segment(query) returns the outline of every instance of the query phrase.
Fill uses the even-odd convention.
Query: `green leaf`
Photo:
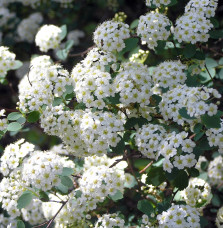
[[[62,184],[60,184],[55,187],[63,194],[67,194],[68,192],[68,187],[67,187]]]
[[[17,122],[13,122],[9,124],[7,128],[8,131],[19,131],[22,127],[23,126],[19,123]]]
[[[158,106],[162,99],[163,98],[155,94],[151,96],[150,99],[150,105],[148,106],[154,107]]]
[[[198,172],[200,171],[193,167],[186,170],[188,171],[188,172],[191,177],[198,177],[200,173]]]
[[[20,118],[20,117],[24,117],[23,116],[21,113],[17,112],[14,112],[10,113],[7,117],[7,119],[13,121],[11,120],[16,120]]]
[[[33,123],[38,121],[40,117],[40,113],[37,111],[32,111],[32,112],[28,114],[27,119],[28,122]]]
[[[49,201],[49,197],[47,193],[43,191],[40,191],[39,194],[39,199],[44,202],[48,202]]]
[[[121,139],[118,143],[116,147],[111,147],[113,153],[119,154],[123,154],[125,147],[125,142],[123,138],[121,138]]]
[[[160,40],[158,40],[157,43],[158,44],[156,48],[155,46],[155,50],[157,54],[162,54],[163,51],[166,45],[166,41]]]
[[[69,94],[73,93],[74,89],[72,85],[67,85],[65,86],[66,90],[66,93]]]
[[[209,223],[207,219],[202,216],[200,218],[200,227],[202,228],[206,228]]]
[[[17,60],[16,59],[14,66],[10,68],[13,70],[15,70],[21,67],[23,64],[21,61]]]
[[[63,167],[62,174],[60,175],[65,176],[69,176],[73,174],[74,173],[74,169],[66,167]]]
[[[53,101],[53,105],[52,103],[53,107],[60,105],[63,101],[64,100],[60,97],[55,97]]]
[[[139,21],[140,20],[136,19],[130,24],[130,29],[135,29],[138,25]]]
[[[60,37],[62,41],[66,36],[67,34],[67,27],[68,26],[64,25],[60,27],[62,31],[61,30]]]
[[[223,28],[222,30],[218,30],[210,31],[209,33],[211,38],[216,39],[222,38],[223,36]]]
[[[222,203],[220,197],[216,194],[214,194],[212,199],[211,202],[214,206],[219,207],[223,204]]]
[[[151,202],[147,200],[140,200],[137,205],[138,210],[139,210],[150,217],[153,212],[154,214],[154,209]]]
[[[58,50],[56,53],[57,57],[61,60],[66,60],[67,57],[69,52],[65,49],[61,50]]]
[[[169,198],[164,198],[163,202],[159,203],[158,203],[157,207],[159,215],[160,214],[164,211],[168,210],[171,206],[171,203],[172,197],[167,197]]]
[[[145,124],[148,123],[148,120],[142,117],[140,118],[133,117],[129,119],[128,119],[125,124],[125,126],[124,124],[125,129],[129,129],[135,126],[136,125],[138,125],[140,127]]]
[[[211,80],[213,79],[211,78],[214,78],[216,74],[216,72],[215,68],[209,68],[207,72],[207,70],[201,72],[199,78],[200,78],[202,83],[206,83]],[[210,72],[210,76],[209,74]]]
[[[149,171],[147,175],[146,182],[147,184],[151,184],[155,186],[158,186],[165,181],[166,177],[165,176],[165,172],[164,172],[162,167],[156,167],[154,168],[153,168]]]
[[[205,61],[207,67],[209,68],[213,68],[218,66],[218,64],[214,59],[210,58],[206,58]]]
[[[104,98],[104,100],[106,103],[107,104],[114,104],[112,105],[120,104],[120,95],[116,93],[114,97],[110,97]]]
[[[191,44],[187,44],[183,51],[183,55],[187,58],[191,58],[195,55],[196,51],[196,45]]]
[[[168,5],[169,7],[174,5],[178,3],[177,0],[171,0],[171,3]]]
[[[193,131],[195,131],[193,132],[197,134],[202,130],[203,126],[201,123],[197,123],[194,127]]]
[[[220,122],[221,123],[220,117],[218,115],[210,116],[206,114],[205,114],[201,116],[201,120],[202,122],[206,127],[207,128],[220,128],[221,126]]]
[[[124,41],[125,44],[125,48],[118,54],[121,55],[125,54],[125,53],[130,51],[137,47],[139,40],[138,38],[129,38]]]
[[[215,28],[219,28],[219,24],[218,20],[212,17],[213,18],[210,18],[211,23],[213,24]]]
[[[22,220],[17,220],[17,228],[25,228],[25,225]]]
[[[195,55],[192,57],[199,60],[205,60],[205,54],[204,53],[200,51],[196,51]]]
[[[174,186],[178,188],[179,190],[183,190],[184,189],[188,186],[189,180],[189,178],[187,174],[184,170],[179,170],[178,173],[173,182]]]
[[[28,191],[24,191],[26,192],[23,192],[21,196],[19,198],[17,202],[17,208],[20,209],[24,208],[29,205],[33,198],[33,196],[32,192]]]
[[[123,198],[123,193],[121,191],[117,190],[117,192],[113,195],[109,195],[110,197],[113,201],[117,201]]]
[[[65,49],[68,51],[71,49],[74,44],[74,41],[72,40],[67,40],[66,44],[65,45]]]
[[[204,132],[200,132],[196,134],[194,138],[195,141],[198,141],[204,134]]]
[[[192,117],[187,113],[187,109],[184,107],[179,110],[179,114],[184,118],[187,119],[191,119],[192,120],[197,118],[194,117]]]
[[[60,176],[61,182],[63,185],[69,187],[67,188],[71,188],[75,185],[73,185],[73,181],[67,176]]]

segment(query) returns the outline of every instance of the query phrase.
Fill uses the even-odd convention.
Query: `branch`
[[[212,81],[213,81],[213,77],[211,76],[210,72],[207,67],[205,63],[204,67],[205,65],[205,68],[207,71]]]
[[[70,54],[68,55],[72,57],[81,56],[82,57],[95,47],[95,45],[94,45],[90,47],[86,50],[82,52],[74,54]]]
[[[148,165],[139,172],[140,174],[146,171],[146,169],[148,169],[153,163],[153,161],[151,161]]]

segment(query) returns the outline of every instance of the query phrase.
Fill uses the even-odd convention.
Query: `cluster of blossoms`
[[[66,158],[64,158],[58,155],[53,153],[50,151],[48,152],[36,151],[35,150],[30,157],[24,160],[22,170],[22,178],[29,187],[29,185],[31,186],[44,191],[50,190],[51,188],[60,184],[60,179],[59,175],[61,175],[64,167],[74,168],[74,164],[71,163],[66,161]]]
[[[136,144],[138,147],[140,152],[150,159],[157,159],[161,154],[165,158],[163,162],[163,169],[168,172],[171,172],[172,168],[175,167],[179,169],[183,169],[186,167],[192,167],[196,164],[197,160],[195,159],[195,155],[192,153],[195,146],[195,143],[190,139],[186,139],[188,133],[184,132],[181,132],[177,134],[174,132],[168,133],[163,127],[159,125],[148,124],[141,127],[137,132],[135,136]]]
[[[219,157],[215,157],[213,161],[211,161],[208,167],[208,173],[209,183],[212,185],[216,185],[216,186],[223,183],[223,160],[222,156],[217,156]]]
[[[139,23],[137,29],[137,35],[141,37],[142,44],[146,43],[150,49],[154,49],[158,45],[158,41],[161,40],[167,40],[170,34],[168,27],[172,26],[171,25],[169,20],[165,15],[158,13],[154,12],[150,12],[145,15],[140,16],[139,21]]]
[[[76,46],[80,44],[80,40],[79,39],[84,37],[85,35],[85,33],[83,31],[79,30],[73,30],[69,32],[67,36],[68,41],[69,40],[73,40],[75,46]]]
[[[194,12],[194,14],[204,15],[204,16],[208,18],[216,16],[215,15],[215,11],[217,7],[217,0],[201,0],[203,1],[195,0],[190,0],[186,6],[185,8],[185,12]]]
[[[67,148],[70,153],[74,154],[80,157],[96,154],[100,156],[107,153],[109,146],[115,147],[120,140],[118,132],[123,131],[123,122],[121,117],[117,116],[112,113],[99,111],[93,112],[89,110],[63,111],[62,106],[55,106],[57,107],[46,108],[46,109],[41,116],[41,125],[48,134],[55,135],[59,136],[63,141]]]
[[[209,203],[210,203],[211,197],[211,187],[205,180],[198,178],[191,178],[189,182],[189,184],[185,190],[181,192],[181,195],[188,205],[192,206],[193,207],[200,207],[200,205],[203,206]]]
[[[115,214],[105,214],[100,217],[95,225],[95,228],[110,228],[117,227],[122,228],[126,227],[124,225],[125,221],[119,217],[118,216],[118,215],[114,213]]]
[[[179,61],[165,61],[157,66],[154,70],[153,73],[153,78],[154,84],[158,84],[159,87],[168,88],[170,89],[175,88],[180,84],[184,84],[187,78],[185,73],[184,72],[184,71],[187,67]]]
[[[223,154],[223,119],[221,122],[221,127],[219,128],[212,128],[207,130],[206,132],[207,138],[209,142],[210,147],[211,146],[214,146],[219,147],[219,153]]]
[[[7,74],[7,70],[8,71],[15,68],[16,62],[15,58],[16,56],[16,55],[8,50],[9,49],[8,47],[0,46],[0,76],[3,77]]]
[[[140,63],[134,63],[128,62],[122,64],[119,71],[114,80],[114,84],[115,92],[120,94],[120,101],[123,105],[127,106],[131,104],[132,103],[139,103],[141,107],[148,105],[150,102],[149,98],[152,96],[151,87],[152,89],[152,79],[150,75],[149,70],[147,66]]]
[[[7,25],[8,21],[13,18],[15,17],[15,13],[11,13],[7,8],[1,7],[0,10],[0,15],[1,19],[0,23],[0,27],[2,27],[6,25]]]
[[[61,36],[62,32],[62,29],[54,25],[43,25],[39,30],[36,35],[35,40],[36,45],[39,47],[42,52],[46,52],[50,49],[54,49],[58,47],[63,37]]]
[[[102,48],[101,49],[109,52],[116,51],[121,51],[125,46],[124,40],[130,37],[130,35],[129,26],[126,24],[121,22],[111,21],[107,21],[103,23],[95,30],[93,39],[98,48]]]
[[[26,41],[30,43],[32,43],[40,25],[41,22],[42,24],[43,19],[42,15],[39,13],[33,13],[27,18],[22,20],[18,26],[17,28],[17,32],[21,41]]]
[[[195,228],[199,228],[200,226],[200,215],[197,209],[194,208],[188,205],[172,205],[167,211],[161,212],[163,213],[159,215],[158,214],[157,219],[159,223],[159,228],[172,227],[181,228],[183,227],[188,228],[192,227]]]
[[[3,108],[0,112],[0,119],[1,117],[0,122],[0,131],[2,131],[6,130],[8,125],[8,121],[6,117],[5,119],[5,113],[4,115],[5,111]]]
[[[138,49],[140,50],[136,53],[132,54],[132,56],[128,59],[132,62],[143,63],[146,59],[148,57],[149,51],[147,50]]]
[[[202,1],[194,0],[190,0],[185,9],[185,14],[178,18],[176,22],[176,26],[174,30],[174,35],[177,40],[181,43],[182,41],[187,42],[194,44],[197,42],[207,42],[210,35],[208,34],[210,30],[214,27],[209,18],[215,15],[215,11],[217,6],[217,1],[215,0],[206,0]]]
[[[151,7],[153,5],[157,7],[160,7],[161,5],[166,6],[170,4],[171,2],[171,0],[146,0],[146,6]]]
[[[162,115],[165,120],[172,119],[180,125],[183,125],[186,121],[190,124],[195,121],[192,119],[188,119],[184,118],[179,114],[179,110],[186,107],[187,112],[190,117],[194,117],[199,123],[201,115],[208,114],[206,115],[212,116],[217,113],[217,105],[208,102],[213,97],[219,99],[221,96],[217,90],[211,88],[203,87],[188,87],[185,85],[178,85],[177,87],[169,91],[162,96],[162,100],[159,105],[160,109]]]
[[[20,139],[20,140],[7,146],[4,151],[0,161],[1,161],[0,166],[0,170],[3,175],[6,176],[13,170],[19,166],[20,164],[20,160],[24,158],[25,156],[34,151],[34,145],[30,143],[26,142],[23,141],[25,141],[24,139]]]
[[[223,207],[222,207],[218,210],[216,220],[216,224],[218,228],[222,228],[223,222]]]
[[[19,107],[23,112],[29,111],[33,111],[35,110],[40,111],[43,105],[50,105],[54,102],[54,97],[60,97],[66,90],[66,86],[72,84],[69,75],[68,71],[64,70],[60,65],[52,65],[48,56],[41,56],[36,58],[31,61],[31,68],[27,76],[22,79],[19,85]],[[41,61],[38,63],[37,61]],[[41,65],[42,62],[42,67]]]
[[[10,217],[6,217],[2,214],[0,214],[0,228],[7,228],[5,227],[10,228],[17,228],[17,220]]]

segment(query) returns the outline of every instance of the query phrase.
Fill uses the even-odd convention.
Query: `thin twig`
[[[194,138],[196,134],[194,134],[190,136],[189,139],[193,139]]]
[[[140,174],[146,171],[146,169],[148,169],[153,163],[153,161],[151,161],[148,165],[139,172]]]
[[[74,57],[81,56],[82,57],[95,47],[95,45],[94,45],[90,47],[86,50],[82,52],[74,54],[69,54],[69,56]]]
[[[213,77],[211,76],[210,72],[207,67],[205,63],[204,67],[205,65],[205,68],[207,71],[212,81],[213,81]]]
[[[8,112],[18,112],[18,110],[14,109],[7,108],[1,107],[0,108],[1,109],[3,109],[7,111]]]
[[[223,53],[218,52],[216,49],[212,48],[210,48],[200,45],[200,48],[204,50],[210,51],[216,54],[214,55],[216,56],[223,56]]]
[[[28,81],[32,87],[32,84],[29,78],[29,74],[32,67],[32,64],[29,68],[29,70],[27,74]]]

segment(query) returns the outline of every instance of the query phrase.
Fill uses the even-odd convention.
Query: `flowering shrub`
[[[218,7],[217,0],[191,0],[183,3],[175,0],[147,0],[142,3],[146,11],[141,11],[130,20],[122,11],[113,17],[100,20],[100,25],[91,23],[81,29],[73,19],[82,22],[82,16],[78,17],[85,3],[71,0],[37,1],[11,0],[1,2],[0,15],[6,16],[0,23],[2,30],[2,38],[0,50],[0,77],[3,88],[11,87],[14,107],[2,107],[0,114],[0,138],[6,139],[0,160],[0,170],[2,177],[0,184],[0,204],[3,212],[0,216],[0,227],[54,227],[59,228],[92,227],[104,228],[115,227],[166,228],[177,227],[186,228],[223,227],[223,119],[222,104],[223,58],[217,47],[222,41],[223,35],[220,22],[214,17]],[[106,7],[115,9],[119,1],[107,1]],[[20,81],[11,83],[15,68]],[[24,17],[14,9],[19,6],[24,13]],[[180,10],[178,16],[173,16],[175,7]],[[63,13],[54,11],[61,4]],[[18,88],[18,94],[14,95],[14,83]],[[94,44],[89,48],[90,35]],[[23,63],[15,58],[15,54]]]

